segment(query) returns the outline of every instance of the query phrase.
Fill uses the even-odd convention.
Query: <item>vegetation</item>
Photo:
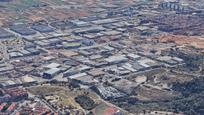
[[[204,111],[204,78],[198,78],[188,82],[180,83],[178,82],[173,84],[173,88],[171,88],[177,92],[183,94],[179,97],[175,98],[171,100],[165,101],[142,101],[135,99],[134,100],[131,98],[115,100],[112,100],[112,104],[113,103],[133,113],[140,112],[142,112],[146,110],[156,110],[167,111],[178,112],[182,112],[186,115],[203,115]]]
[[[94,101],[89,97],[85,95],[80,95],[76,97],[75,100],[76,102],[80,104],[81,107],[87,110],[89,110],[93,109],[96,105]]]
[[[169,106],[172,106],[172,109],[176,111],[181,111],[185,113],[183,114],[190,115],[203,115],[204,109],[204,101],[203,103],[204,96],[204,92],[197,94],[190,95],[192,96],[182,98],[177,100],[172,101],[174,102],[169,103]]]
[[[185,112],[187,114],[191,114],[202,115],[202,114],[204,111],[204,79],[202,76],[201,78],[197,78],[192,80],[193,81],[182,83],[175,83],[173,86],[173,90],[177,91],[182,93],[183,95],[182,99],[176,101],[171,104],[173,104],[175,108],[174,109],[176,110]]]
[[[203,77],[201,78],[194,79],[189,82],[181,83],[183,84],[179,83],[175,83],[172,88],[173,88],[173,90],[180,92],[184,95],[183,96],[187,97],[193,94],[202,92],[203,90],[204,92],[204,79]]]

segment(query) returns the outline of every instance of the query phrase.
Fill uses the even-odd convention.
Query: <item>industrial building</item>
[[[28,27],[27,25],[23,24],[17,24],[19,25],[14,25],[10,27],[10,31],[11,30],[19,34],[27,36],[30,35],[36,34],[36,31],[33,30]]]
[[[0,39],[6,39],[10,38],[15,37],[15,35],[9,32],[2,28],[0,28]]]
[[[57,68],[52,68],[50,69],[49,69],[43,72],[43,78],[47,79],[51,79],[61,72],[61,69]]]

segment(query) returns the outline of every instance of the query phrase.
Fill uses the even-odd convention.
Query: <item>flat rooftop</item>
[[[0,28],[0,39],[9,38],[16,36],[15,35],[7,31],[2,28]]]

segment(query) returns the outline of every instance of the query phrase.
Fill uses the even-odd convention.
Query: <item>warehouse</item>
[[[74,79],[80,77],[86,77],[88,75],[85,73],[77,73],[79,74],[75,74],[68,77],[71,79]]]
[[[101,26],[91,26],[93,27],[90,27],[86,28],[88,27],[84,28],[80,28],[76,30],[72,31],[76,34],[80,34],[89,33],[96,33],[102,31],[104,31],[106,29]]]
[[[80,42],[84,45],[87,46],[92,46],[94,44],[94,40],[84,39]]]
[[[78,27],[87,27],[91,25],[87,22],[82,21],[78,20],[71,20],[70,22],[73,26]]]
[[[28,56],[31,55],[31,52],[30,52],[26,50],[20,50],[20,54],[21,52],[24,56]]]
[[[109,31],[106,31],[101,33],[107,36],[115,36],[123,34],[122,33],[118,31],[113,30]]]
[[[104,35],[101,33],[86,33],[88,34],[83,34],[83,37],[85,37],[89,39],[96,39],[102,37]]]
[[[67,43],[69,42],[64,42],[63,45],[64,48],[67,49],[75,49],[81,47],[81,44],[77,42]]]
[[[118,19],[114,18],[112,19],[104,19],[100,20],[92,21],[93,24],[101,25],[102,24],[106,24],[118,22]]]
[[[28,48],[30,49],[25,49],[30,52],[31,52],[32,55],[38,55],[42,52],[40,50],[33,48]]]
[[[113,85],[114,89],[115,88],[123,92],[124,92],[129,95],[130,94],[134,91],[133,90],[139,85],[135,82],[133,82],[129,80],[123,79],[119,79],[121,80],[117,80],[113,82],[110,83]]]
[[[18,52],[12,52],[10,53],[9,54],[10,59],[11,58],[15,58],[22,57],[24,55],[22,53]]]
[[[59,54],[57,54],[61,57],[66,57],[66,58],[75,56],[79,55],[77,52],[69,50],[63,50],[59,51]]]
[[[89,71],[88,70],[88,74],[94,77],[97,77],[105,75],[105,72],[101,69],[93,69]]]
[[[47,79],[51,79],[61,72],[62,71],[58,68],[52,68],[44,72],[43,73],[43,78]]]
[[[127,95],[114,88],[109,86],[107,87],[106,87],[102,85],[98,85],[100,86],[93,86],[92,89],[102,97],[102,98],[107,100],[120,98],[125,96]]]
[[[93,21],[98,19],[98,17],[94,15],[91,16],[83,17],[82,17],[79,19],[87,22]]]
[[[17,83],[19,82],[12,80],[9,80],[5,81],[1,81],[0,84],[1,87],[6,88],[19,86],[21,83]]]
[[[161,56],[156,59],[157,60],[161,62],[168,63],[166,64],[173,65],[178,64],[178,62],[174,60],[173,59],[172,57],[168,56]]]
[[[13,66],[9,65],[4,65],[6,66],[1,66],[0,69],[0,73],[11,71],[14,69]]]
[[[35,25],[31,27],[33,29],[42,33],[54,32],[53,31],[55,30],[53,28],[47,25],[41,24],[37,24],[39,25]]]
[[[50,68],[59,68],[61,65],[57,63],[52,63],[48,65],[44,68],[52,69]]]
[[[126,55],[128,56],[127,57],[133,60],[137,60],[141,58],[142,57],[136,54],[130,53]]]
[[[98,83],[98,81],[92,78],[94,77],[87,75],[85,76],[80,76],[73,78],[72,77],[72,82],[79,83],[85,85],[92,85],[96,83]]]
[[[127,59],[125,55],[119,55],[117,56],[111,56],[105,59],[105,61],[106,61],[110,64],[115,64],[124,62],[128,61],[128,57]]]
[[[14,25],[10,27],[11,30],[19,34],[27,36],[29,35],[33,35],[37,33],[36,32],[28,27],[28,26],[24,24],[20,24],[18,25]]]
[[[0,39],[9,38],[14,37],[14,34],[12,34],[1,28],[0,29]]]
[[[51,26],[56,28],[59,29],[65,29],[71,26],[67,23],[69,22],[63,21],[57,21],[55,22],[50,23]]]

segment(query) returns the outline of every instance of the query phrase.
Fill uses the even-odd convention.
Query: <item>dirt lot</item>
[[[154,39],[157,39],[161,42],[173,42],[179,45],[183,45],[192,46],[196,48],[200,48],[204,49],[204,38],[200,37],[196,37],[196,36],[191,37],[179,35],[172,35],[166,34],[168,35],[162,35],[154,37]]]
[[[142,101],[161,101],[170,100],[177,96],[177,94],[172,92],[161,90],[151,88],[149,87],[142,86],[138,87],[136,90],[135,88],[135,92],[138,94],[137,97],[138,99]]]

